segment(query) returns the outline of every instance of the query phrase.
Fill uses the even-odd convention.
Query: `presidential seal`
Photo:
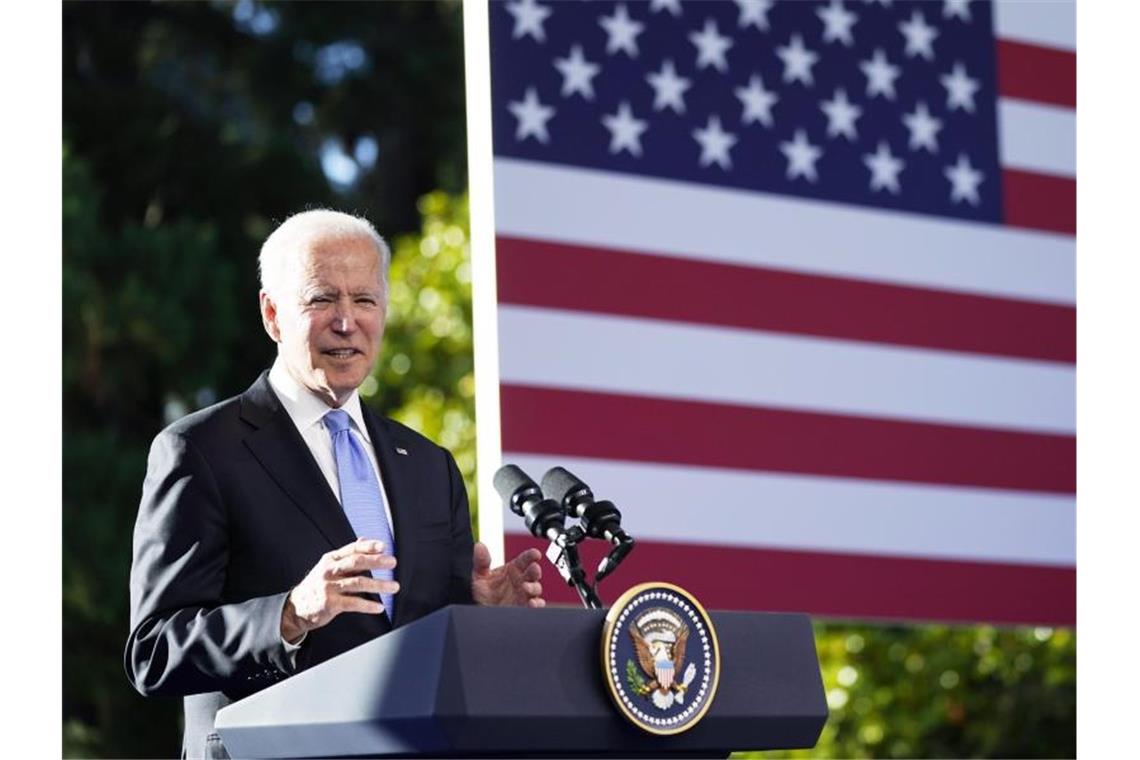
[[[674,585],[665,583],[647,583],[633,587],[617,600],[606,615],[602,643],[604,677],[608,690],[622,714],[641,729],[654,734],[676,734],[692,728],[706,713],[716,692],[720,663],[717,639],[709,615],[688,592]]]

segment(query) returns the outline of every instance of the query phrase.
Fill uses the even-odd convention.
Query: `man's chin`
[[[365,380],[368,374],[357,372],[325,372],[326,387],[336,398],[338,403],[343,403]]]

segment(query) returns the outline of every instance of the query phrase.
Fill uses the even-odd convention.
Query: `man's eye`
[[[316,296],[310,299],[310,303],[329,303],[332,301],[331,297],[325,296]]]
[[[357,298],[356,301],[358,304],[371,305],[376,305],[376,300],[372,298],[368,297]]]

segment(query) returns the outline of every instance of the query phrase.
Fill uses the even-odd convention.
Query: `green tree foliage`
[[[1076,636],[1071,630],[1044,628],[996,628],[992,626],[877,626],[832,623],[816,625],[815,634],[830,717],[814,750],[738,754],[742,757],[842,758],[911,757],[1076,757]]]
[[[63,570],[65,747],[69,753],[91,756],[116,748],[169,746],[175,713],[168,702],[143,700],[126,685],[121,656],[127,630],[126,613],[131,531],[149,439],[160,426],[165,398],[207,387],[219,376],[226,357],[214,347],[230,343],[237,325],[235,302],[228,294],[234,287],[233,264],[219,256],[216,226],[187,220],[151,228],[128,222],[112,232],[99,223],[100,195],[85,164],[64,148],[64,265],[63,274],[64,329]]]
[[[471,280],[467,198],[436,191],[421,198],[418,205],[423,219],[420,234],[402,236],[395,242],[390,273],[390,307],[382,354],[372,377],[362,388],[362,395],[375,408],[424,434],[452,452],[471,496],[473,525],[475,520],[475,439]]]

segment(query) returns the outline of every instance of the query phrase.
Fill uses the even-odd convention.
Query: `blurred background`
[[[366,402],[452,449],[474,500],[474,407],[464,114],[462,8],[458,2],[266,3],[65,3],[63,13],[63,457],[63,739],[65,757],[176,757],[180,741],[180,700],[141,698],[123,675],[131,535],[150,439],[172,419],[244,390],[273,359],[272,344],[263,335],[257,311],[256,251],[276,222],[306,207],[329,206],[363,214],[393,243],[390,316],[381,362],[362,390]],[[822,757],[1075,756],[1076,636],[1072,630],[981,626],[874,626],[822,620],[816,632],[831,716],[818,746],[810,752],[765,754]]]

